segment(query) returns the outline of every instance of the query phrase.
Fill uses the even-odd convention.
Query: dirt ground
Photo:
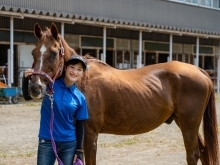
[[[99,134],[97,157],[97,165],[129,165],[127,164],[137,165],[186,165],[185,155],[185,151],[180,130],[174,122],[170,125],[164,124],[152,131],[144,134],[132,136],[120,136],[104,134]],[[36,102],[32,103],[28,102],[17,104],[4,105],[0,103],[0,165],[36,165],[36,156],[38,139],[39,115],[40,103]],[[218,117],[218,126],[220,129],[220,96],[217,94],[216,101]]]

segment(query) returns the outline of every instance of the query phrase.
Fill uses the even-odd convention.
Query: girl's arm
[[[75,155],[76,153],[77,157],[83,161],[83,154],[84,150],[83,152],[84,135],[84,120],[76,120],[76,133],[77,145]]]
[[[24,73],[22,80],[22,90],[23,96],[26,101],[31,100],[32,100],[32,97],[31,97],[29,92],[28,89],[29,80],[26,76],[25,78],[25,74]]]

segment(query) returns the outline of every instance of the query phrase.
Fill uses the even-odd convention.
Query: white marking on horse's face
[[[44,44],[43,44],[41,48],[40,49],[41,54],[40,63],[40,67],[39,69],[40,71],[43,64],[43,56],[46,50],[46,48]]]
[[[39,78],[36,83],[40,85],[41,87],[42,85],[42,84]]]
[[[41,81],[40,78],[38,78],[36,83],[40,86],[43,87],[44,86]],[[43,91],[37,96],[37,100],[38,99],[42,98],[44,94],[43,95],[44,91]]]

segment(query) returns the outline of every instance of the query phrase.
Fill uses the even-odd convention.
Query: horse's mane
[[[83,57],[87,58],[85,59],[88,60],[99,63],[103,65],[111,67],[111,66],[104,62],[88,54],[87,54]]]
[[[49,32],[49,35],[52,35],[50,28],[49,29],[46,25],[44,30],[41,31],[45,34],[48,34]]]
[[[46,29],[42,29],[42,34],[44,34],[49,38],[53,38],[53,36],[51,32],[50,27],[49,29],[46,25],[45,28]],[[60,38],[60,35],[59,36]]]
[[[51,29],[46,26],[45,27],[44,31],[42,28],[42,32],[44,35],[45,33],[47,37],[52,38],[53,36],[51,32]],[[59,38],[63,38],[62,37],[59,33],[58,36]]]

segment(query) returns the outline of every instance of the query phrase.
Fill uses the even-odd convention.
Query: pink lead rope
[[[63,165],[63,164],[59,157],[58,156],[56,148],[56,146],[53,136],[52,131],[53,133],[52,129],[53,131],[53,124],[54,118],[53,103],[53,94],[49,95],[49,98],[51,102],[51,114],[50,125],[50,129],[51,141],[53,150],[55,154],[57,160],[59,164],[59,165]]]
[[[59,165],[64,165],[60,159],[57,153],[55,141],[54,141],[52,132],[53,128],[54,115],[53,106],[53,94],[52,94],[48,96],[50,97],[49,98],[51,101],[51,114],[50,125],[50,129],[51,141],[53,150]],[[77,158],[75,163],[72,165],[83,165],[83,162],[79,159]]]

